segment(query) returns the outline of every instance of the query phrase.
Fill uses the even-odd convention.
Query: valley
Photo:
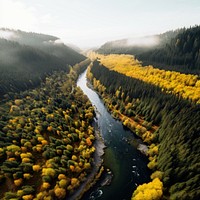
[[[90,200],[99,199],[106,200],[110,199],[155,200],[198,200],[200,196],[199,146],[200,140],[199,134],[200,128],[200,89],[199,66],[200,30],[199,26],[194,26],[143,38],[144,42],[139,44],[132,40],[131,46],[129,39],[108,42],[95,50],[88,50],[82,54],[61,42],[59,38],[49,35],[4,29],[0,29],[1,32],[9,33],[16,36],[9,40],[0,38],[0,160],[0,200],[61,200],[66,199],[73,200],[77,199]],[[157,40],[150,44],[153,38]]]

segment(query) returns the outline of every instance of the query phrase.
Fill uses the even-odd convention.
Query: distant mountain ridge
[[[142,43],[134,44],[129,44],[127,39],[115,41],[108,42],[100,47],[97,51],[98,53],[107,54],[115,53],[122,54],[131,54],[136,56],[136,58],[143,62],[143,65],[152,65],[161,69],[171,70],[178,71],[185,73],[189,73],[200,74],[200,26],[193,26],[195,27],[178,29],[174,31],[169,31],[165,33],[159,35],[149,36],[151,38],[156,38],[158,42],[150,45],[145,45],[145,41]],[[141,41],[148,37],[139,38]]]
[[[147,36],[135,38],[130,38],[119,40],[118,40],[107,42],[103,45],[96,51],[99,53],[108,54],[115,53],[119,53],[133,54],[135,55],[140,53],[145,52],[153,48],[159,47],[165,44],[165,43],[169,43],[171,39],[177,35],[178,33],[182,31],[182,29],[178,29],[174,31],[169,31],[162,34]]]
[[[162,69],[173,70],[182,72],[187,73],[192,73],[200,75],[200,26],[197,26],[186,29],[178,34],[167,43],[159,48],[152,49],[149,51],[142,53],[137,56],[136,57],[140,60],[142,60],[144,64],[153,64],[157,67]]]
[[[29,33],[18,30],[4,29],[0,29],[0,91],[0,96],[6,93],[11,92],[16,92],[37,86],[46,76],[54,71],[63,70],[67,72],[69,71],[69,65],[73,65],[82,61],[86,58],[85,57],[69,47],[62,43],[61,43],[59,38],[53,36],[35,33]]]
[[[71,65],[75,64],[75,62],[71,61],[74,59],[72,58],[80,57],[80,54],[72,48],[64,44],[59,38],[54,36],[37,33],[30,32],[26,32],[19,30],[4,29],[0,29],[0,34],[2,31],[10,33],[10,40],[8,37],[8,40],[14,41],[20,43],[18,44],[30,46],[34,48],[36,48],[43,51],[44,52],[54,56],[56,56]],[[81,55],[83,58],[85,57]],[[0,35],[1,37],[1,33]]]

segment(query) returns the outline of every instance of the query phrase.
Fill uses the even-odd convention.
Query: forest
[[[38,86],[44,80],[46,76],[51,74],[55,71],[63,70],[69,72],[70,68],[69,66],[82,61],[86,58],[84,56],[76,52],[72,49],[63,44],[54,42],[59,39],[57,37],[34,33],[28,33],[20,31],[16,31],[8,29],[0,29],[1,32],[9,33],[13,35],[12,37],[6,39],[4,38],[0,38],[0,94],[1,98],[4,94],[9,94],[9,92],[17,92],[21,91]]]
[[[120,41],[109,42],[100,47],[96,52],[103,54],[110,54],[114,53],[123,54],[129,54],[133,55],[142,62],[144,66],[149,65],[153,65],[158,68],[166,70],[170,70],[177,71],[184,73],[200,74],[200,26],[194,26],[194,27],[178,29],[174,31],[169,31],[165,33],[159,35],[153,36],[158,38],[158,44],[150,45],[152,46],[147,47],[141,44],[136,45],[132,45],[127,43],[128,39]]]
[[[196,75],[180,73],[175,71],[163,70],[158,69],[150,65],[148,66],[142,66],[138,60],[133,57],[135,56],[120,54],[121,55],[115,54],[111,54],[106,56],[99,54],[95,54],[94,52],[89,55],[92,59],[92,57],[98,57],[101,63],[106,66],[110,69],[126,75],[160,87],[164,92],[168,93],[172,93],[179,97],[186,99],[191,100],[197,103],[200,103],[200,81],[198,76]]]
[[[101,54],[119,54],[123,53],[126,54],[137,55],[153,49],[161,47],[167,43],[169,43],[173,37],[174,38],[178,33],[180,33],[185,29],[178,29],[176,30],[168,31],[162,34],[148,36],[134,39],[129,38],[115,41],[107,42],[98,49],[97,52]],[[147,41],[156,40],[150,45],[144,43],[146,42],[142,42],[143,40],[149,42]]]
[[[88,99],[76,85],[76,81],[79,73],[86,69],[88,65],[88,61],[84,61],[70,69],[69,74],[64,71],[56,72],[46,77],[44,82],[37,88],[30,90],[26,90],[19,93],[14,93],[12,98],[7,97],[6,101],[1,101],[0,110],[0,199],[8,200],[15,199],[31,200],[32,199],[42,200],[47,199],[65,199],[74,193],[79,186],[86,178],[93,166],[93,154],[95,150],[93,143],[95,139],[94,132],[92,125],[94,114],[94,109]]]
[[[138,187],[133,194],[133,199],[144,199],[151,194],[153,200],[155,197],[165,199],[181,199],[185,200],[192,199],[199,199],[200,195],[199,181],[200,181],[199,161],[200,152],[198,147],[200,140],[199,134],[200,120],[200,105],[187,99],[181,98],[172,93],[166,93],[158,86],[133,77],[129,77],[119,73],[106,67],[99,61],[95,60],[88,74],[88,78],[92,81],[95,89],[98,90],[106,105],[116,118],[122,120],[123,124],[135,132],[149,145],[149,149],[148,153],[149,161],[148,167],[152,170],[152,182]],[[148,194],[144,192],[148,190]]]
[[[95,114],[95,109],[89,100],[76,85],[77,78],[87,67],[87,78],[98,93],[114,118],[121,121],[124,127],[128,128],[141,139],[148,147],[146,154],[149,160],[148,167],[151,171],[151,182],[139,185],[132,195],[132,200],[152,199],[189,200],[200,200],[200,164],[199,160],[200,152],[199,146],[200,118],[200,25],[189,28],[183,28],[157,35],[144,37],[139,40],[156,40],[150,45],[135,44],[128,39],[120,40],[106,43],[95,52],[88,52],[89,59],[63,43],[59,38],[54,36],[2,28],[0,31],[5,33],[8,37],[0,38],[0,199],[7,200],[60,200],[72,197],[78,190],[79,186],[85,182],[95,166],[94,159],[95,147],[94,143],[96,139],[93,125]],[[97,176],[101,176],[100,169]]]

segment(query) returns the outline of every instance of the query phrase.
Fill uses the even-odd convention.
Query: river
[[[105,185],[106,180],[110,177],[109,172],[105,174],[97,184],[93,187],[83,196],[82,200],[111,200],[109,199],[118,200],[130,200],[133,192],[136,189],[137,185],[150,181],[150,172],[147,166],[148,161],[147,157],[140,152],[137,147],[142,142],[132,132],[125,128],[119,121],[114,119],[107,110],[103,102],[95,91],[91,89],[87,86],[86,71],[80,75],[77,84],[83,91],[85,95],[87,95],[92,104],[96,109],[97,122],[100,130],[100,133],[103,139],[106,146],[105,153],[103,157],[104,161],[103,165],[106,169],[110,169],[113,176],[110,185]]]

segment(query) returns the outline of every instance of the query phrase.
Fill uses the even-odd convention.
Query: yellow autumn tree
[[[164,91],[168,93],[172,93],[185,99],[190,99],[196,103],[200,103],[200,88],[199,77],[196,75],[188,74],[184,74],[179,72],[173,71],[168,71],[159,69],[152,66],[142,66],[140,62],[131,55],[118,54],[114,54],[106,55],[96,54],[100,61],[100,63],[110,69],[126,75],[143,81],[149,83],[153,84],[159,87]],[[95,86],[98,86],[99,84],[97,80],[95,80]],[[119,96],[119,91],[116,91],[116,96]],[[120,97],[123,98],[123,92]],[[93,53],[92,56],[93,58],[95,53]]]
[[[63,199],[66,195],[66,190],[62,188],[58,187],[54,189],[55,196],[59,199]]]
[[[159,180],[161,179],[155,178],[153,181],[147,184],[146,183],[137,187],[137,188],[134,192],[132,196],[131,200],[160,200],[162,198],[163,190],[163,183]]]

